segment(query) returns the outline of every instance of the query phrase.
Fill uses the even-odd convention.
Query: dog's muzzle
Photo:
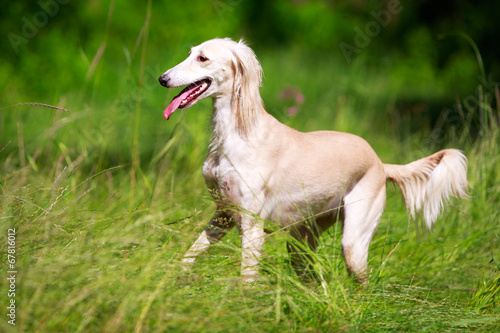
[[[171,79],[167,77],[166,74],[164,74],[160,76],[158,80],[161,85],[165,87],[168,87],[168,84],[170,80]]]

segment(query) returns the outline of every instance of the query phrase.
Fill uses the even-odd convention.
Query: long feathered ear
[[[236,114],[237,124],[238,131],[242,134],[248,133],[255,121],[257,114],[263,109],[263,105],[259,90],[262,80],[262,69],[253,51],[241,39],[233,51],[233,67],[234,77],[232,102],[233,110]]]

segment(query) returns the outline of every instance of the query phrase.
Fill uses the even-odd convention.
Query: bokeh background
[[[0,312],[0,332],[236,332],[333,331],[388,332],[496,331],[500,321],[500,243],[498,222],[500,215],[500,92],[499,1],[436,1],[230,0],[186,1],[40,0],[0,2],[0,247],[2,272],[7,259],[7,229],[16,229],[16,297],[16,326],[8,325],[4,312]],[[261,282],[248,287],[239,280],[239,234],[234,230],[186,274],[178,261],[215,210],[201,173],[210,135],[211,101],[203,100],[190,109],[178,111],[166,122],[162,111],[180,89],[165,89],[158,84],[157,77],[186,58],[189,48],[213,37],[244,38],[257,54],[265,73],[261,92],[267,111],[284,123],[301,131],[340,130],[365,137],[384,162],[404,164],[444,148],[461,148],[469,158],[470,200],[452,201],[430,234],[408,220],[399,190],[388,187],[387,207],[369,251],[370,284],[360,288],[346,273],[340,245],[341,225],[337,225],[320,239],[315,268],[321,283],[303,283],[290,268],[286,251],[286,233],[277,231],[266,238]],[[8,280],[0,278],[0,310],[7,304]]]
[[[73,111],[67,119],[78,126],[62,126],[75,130],[90,127],[109,136],[112,143],[105,150],[121,163],[127,159],[126,148],[115,152],[133,133],[137,103],[141,103],[140,136],[142,141],[154,140],[159,127],[166,134],[170,125],[161,120],[161,111],[173,94],[156,84],[157,77],[183,59],[191,46],[215,37],[245,38],[261,60],[265,75],[262,93],[268,110],[282,120],[298,126],[315,118],[331,124],[324,127],[346,129],[331,120],[346,101],[355,101],[348,117],[360,127],[369,125],[378,131],[396,132],[403,136],[414,130],[432,129],[444,109],[454,109],[457,100],[477,95],[476,90],[479,85],[490,91],[500,74],[498,38],[500,3],[488,1],[469,2],[456,0],[436,3],[429,1],[318,1],[294,0],[262,1],[226,0],[214,1],[168,1],[136,2],[47,0],[37,1],[5,2],[2,6],[0,26],[3,36],[0,40],[1,57],[0,70],[1,103],[3,107],[24,102],[38,102],[57,105]],[[39,145],[39,134],[53,123],[53,111],[29,107],[16,107],[2,112],[1,141],[14,140],[3,153],[15,150],[16,126],[9,125],[22,120],[26,144]],[[294,109],[293,97],[282,95],[288,86],[305,97],[300,110]],[[141,144],[141,158],[150,158],[155,147]],[[55,130],[55,135],[66,129]]]

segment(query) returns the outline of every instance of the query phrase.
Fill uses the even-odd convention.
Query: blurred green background
[[[464,1],[324,1],[289,0],[267,1],[224,0],[210,1],[151,1],[149,13],[147,2],[43,0],[4,2],[1,13],[0,66],[1,107],[27,102],[40,102],[71,109],[71,114],[30,106],[2,109],[0,119],[0,141],[5,148],[3,157],[16,150],[20,121],[28,150],[43,146],[46,141],[64,137],[66,146],[77,144],[65,131],[82,132],[89,139],[101,144],[100,136],[109,138],[104,149],[107,158],[101,158],[104,167],[130,161],[131,137],[139,137],[142,141],[139,158],[142,162],[150,160],[156,147],[153,142],[167,135],[179,118],[167,123],[161,118],[162,110],[175,93],[159,86],[156,77],[185,58],[189,47],[215,37],[245,38],[261,60],[265,75],[262,94],[268,110],[282,121],[303,130],[320,128],[349,130],[366,135],[365,127],[392,133],[402,140],[408,135],[422,129],[432,130],[443,110],[450,109],[452,118],[457,100],[477,96],[478,85],[491,90],[500,73],[500,47],[498,41],[500,3],[489,1],[468,2]],[[282,91],[290,86],[304,96],[304,103],[294,110],[293,98],[286,102]],[[352,105],[348,115],[331,122],[346,103]],[[189,110],[190,113],[210,113],[208,102],[205,109]],[[54,126],[59,117],[66,118],[47,134],[46,129]],[[141,109],[140,118],[136,113],[139,104]],[[141,124],[134,135],[138,120]],[[43,153],[51,149],[49,143]]]
[[[496,331],[500,318],[500,248],[498,222],[500,215],[500,92],[499,2],[453,0],[433,1],[224,0],[158,1],[38,0],[34,1],[2,1],[0,16],[0,238],[5,239],[8,228],[16,228],[16,268],[19,272],[16,296],[18,315],[15,328],[1,319],[0,331],[53,332],[284,332],[288,331],[415,332]],[[239,282],[239,235],[235,229],[195,265],[191,273],[182,271],[179,259],[215,211],[201,173],[210,135],[211,101],[204,100],[187,110],[178,110],[167,122],[162,111],[180,89],[165,89],[156,81],[160,75],[186,58],[190,47],[215,37],[244,38],[257,54],[265,73],[261,92],[267,111],[284,123],[301,131],[336,130],[358,134],[367,140],[385,163],[405,164],[446,147],[462,149],[469,159],[470,200],[451,201],[431,233],[422,233],[417,223],[410,225],[399,191],[388,187],[387,207],[371,245],[369,259],[370,283],[362,288],[349,279],[342,259],[340,224],[323,235],[316,259],[323,283],[304,284],[288,265],[284,231],[266,237],[261,284],[249,286]],[[1,304],[7,304],[8,279],[0,279]],[[0,255],[6,265],[7,241],[0,241]],[[50,108],[31,103],[41,103],[58,107]]]

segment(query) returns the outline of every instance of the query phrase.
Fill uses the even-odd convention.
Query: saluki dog
[[[261,249],[265,238],[264,221],[270,221],[289,231],[298,242],[289,242],[288,248],[294,267],[299,275],[309,275],[310,257],[301,244],[314,251],[320,234],[339,220],[343,222],[342,251],[348,271],[360,282],[366,282],[368,248],[385,206],[387,181],[395,183],[400,187],[409,213],[414,218],[422,215],[429,229],[436,220],[443,205],[451,196],[467,197],[467,159],[459,150],[447,149],[405,165],[383,164],[369,144],[363,139],[355,135],[332,131],[300,132],[281,123],[265,111],[259,91],[262,78],[262,69],[253,51],[242,40],[236,42],[227,38],[210,40],[190,49],[188,58],[159,77],[162,87],[173,88],[187,86],[172,100],[163,113],[167,120],[177,108],[184,109],[207,97],[213,100],[212,133],[206,160],[203,166],[203,174],[207,185],[216,203],[216,212],[206,228],[184,256],[183,261],[185,268],[212,244],[218,241],[235,225],[240,229],[242,250],[241,275],[247,282],[258,278]]]

